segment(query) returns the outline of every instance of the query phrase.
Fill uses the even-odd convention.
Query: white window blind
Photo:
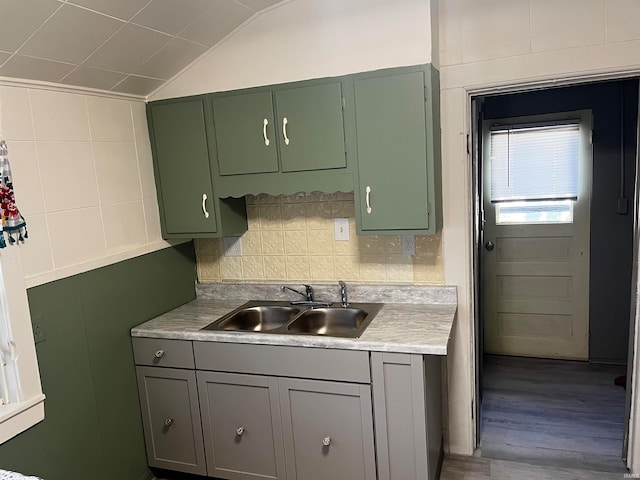
[[[490,139],[491,173],[491,202],[534,200],[578,199],[578,174],[580,139],[579,123],[572,122],[563,124],[528,126],[517,126],[501,127],[492,131]]]

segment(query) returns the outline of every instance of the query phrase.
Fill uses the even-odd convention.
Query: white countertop
[[[435,301],[444,303],[395,303],[385,302],[384,306],[359,338],[348,338],[313,335],[261,333],[229,331],[200,330],[246,302],[250,298],[216,300],[209,298],[199,298],[140,325],[132,329],[131,335],[135,337],[145,337],[235,343],[277,345],[403,353],[446,355],[451,331],[456,315],[455,287],[436,287],[441,291],[448,288],[453,290],[453,297],[448,290],[445,298],[439,296]],[[394,287],[389,298],[407,300],[407,297],[399,294],[403,287]],[[380,301],[380,296],[373,298],[369,287],[367,301]],[[430,294],[422,294],[421,298],[430,299]],[[412,292],[416,291],[416,287],[410,287]],[[253,296],[250,300],[260,299]],[[200,297],[207,296],[199,293]]]

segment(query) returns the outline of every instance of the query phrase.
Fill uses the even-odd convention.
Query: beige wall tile
[[[444,284],[444,278],[442,264],[442,257],[432,256],[413,257],[413,280],[415,283],[426,284]]]
[[[13,178],[14,190],[18,207],[20,211],[23,215],[30,215],[45,213],[45,206],[43,190],[41,180],[36,147],[36,143],[31,141],[10,141],[7,145]]]
[[[265,276],[264,273],[263,257],[259,256],[243,255],[242,262],[242,275],[245,280],[263,280]]]
[[[120,251],[139,247],[147,243],[147,233],[142,200],[117,204],[102,205],[101,208],[107,247],[107,252]]]
[[[28,90],[24,88],[4,86],[0,86],[0,136],[8,142],[14,140],[35,140],[35,134],[31,109],[31,105]]]
[[[354,219],[350,219],[350,225],[349,232],[350,238],[348,241],[340,240],[333,240],[333,250],[336,255],[347,255],[356,256],[360,253],[359,242],[359,238],[356,234],[355,221]]]
[[[245,201],[247,205],[257,205],[257,197],[254,195],[246,195],[245,197]]]
[[[316,230],[308,232],[308,246],[310,254],[333,254],[333,243],[334,232],[331,230]]]
[[[91,141],[85,96],[76,94],[32,89],[30,93],[35,129],[36,140],[64,141]]]
[[[349,280],[356,281],[361,280],[360,275],[360,267],[359,258],[356,256],[339,255],[334,257],[335,279],[348,281]]]
[[[232,257],[220,256],[220,271],[221,275],[224,280],[242,280],[242,257]]]
[[[198,278],[201,281],[211,281],[215,282],[221,280],[220,267],[219,261],[217,256],[209,255],[199,255],[198,258],[197,268]]]
[[[640,3],[636,0],[605,0],[605,15],[606,21],[605,30],[607,42],[617,42],[640,39]]]
[[[380,255],[362,254],[360,257],[360,277],[362,281],[373,282],[377,282],[386,281],[386,271],[385,266],[386,260],[386,256]]]
[[[270,280],[285,280],[287,276],[285,257],[283,256],[265,256],[263,260],[265,272],[265,279]]]
[[[89,261],[105,256],[106,250],[104,231],[99,207],[92,207],[74,210],[52,213],[48,214],[48,223],[55,268],[61,268]]]
[[[100,199],[103,204],[117,203],[142,199],[141,185],[134,142],[93,142],[93,148],[96,165],[96,170],[100,195]]]
[[[306,204],[306,218],[307,228],[310,230],[323,229],[327,230],[333,228],[332,223],[332,218],[331,205],[328,201],[323,203],[310,203]]]
[[[284,232],[285,252],[288,255],[300,255],[309,253],[307,238],[307,231],[301,230],[288,230]]]
[[[363,235],[358,237],[359,247],[360,252],[364,254],[380,254],[386,252],[386,242],[382,236]]]
[[[49,234],[46,216],[42,214],[28,217],[27,222],[27,226],[29,234],[29,238],[19,247],[21,252],[24,274],[27,277],[44,273],[53,270],[53,259],[50,244]]]
[[[335,193],[331,193],[330,197],[332,202],[349,202],[353,203],[354,201],[354,193],[352,192],[333,192]]]
[[[441,254],[442,250],[441,239],[441,232],[436,235],[430,236],[423,236],[419,235],[415,237],[416,249],[416,256],[431,255],[436,255]]]
[[[533,52],[565,49],[579,46],[600,44],[604,43],[605,31],[605,23],[604,0],[564,0],[560,2],[556,0],[536,0],[531,3],[531,47]]]
[[[218,255],[219,251],[218,243],[218,239],[212,238],[201,238],[199,239],[194,239],[196,251],[200,254],[207,255]]]
[[[259,209],[256,205],[247,205],[247,217],[248,229],[253,230],[257,230],[261,229],[261,221]]]
[[[283,226],[282,215],[282,208],[279,204],[277,205],[260,205],[258,208],[259,215],[261,228],[264,230],[282,230]]]
[[[132,116],[133,120],[134,134],[142,187],[143,198],[156,198],[156,191],[151,150],[145,109],[145,104],[141,102],[130,102]]]
[[[315,192],[307,193],[304,197],[305,202],[310,203],[316,203],[320,202],[322,203],[327,202],[331,199],[331,195],[327,193],[323,192],[319,192]]]
[[[135,141],[131,109],[129,101],[93,96],[87,96],[87,106],[92,141]]]
[[[286,269],[287,279],[292,280],[304,281],[310,277],[310,273],[309,256],[297,256],[289,255],[285,257],[286,265]]]
[[[346,201],[331,202],[332,214],[332,218],[355,218],[355,206],[353,201],[350,202]]]
[[[383,243],[384,247],[384,252],[392,254],[402,254],[402,243],[401,236],[395,235],[388,236],[384,235],[378,237],[379,241]]]
[[[46,210],[52,212],[95,206],[99,205],[98,187],[91,143],[87,142],[61,142],[39,141],[37,145],[37,150]],[[73,172],[73,182],[69,181],[70,172]]]
[[[284,242],[284,232],[280,231],[262,231],[261,234],[263,254],[267,256],[272,255],[282,255],[285,253]]]
[[[412,257],[407,255],[403,255],[391,254],[386,259],[386,279],[391,282],[408,283],[413,282],[413,268]]]
[[[334,257],[331,255],[318,256],[320,255],[313,255],[309,257],[310,263],[310,279],[315,280],[330,281],[335,279],[336,277],[334,266]]]
[[[280,196],[274,196],[266,194],[259,194],[257,197],[257,203],[261,205],[265,205],[280,204],[281,200]]]
[[[282,215],[283,221],[286,225],[288,229],[306,229],[306,220],[305,213],[306,211],[304,203],[292,203],[290,204],[284,203],[282,207]]]

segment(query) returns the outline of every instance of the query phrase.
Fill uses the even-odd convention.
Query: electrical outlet
[[[335,240],[342,241],[347,241],[350,239],[349,226],[349,218],[334,218],[334,236]]]
[[[402,253],[406,255],[415,256],[415,236],[411,235],[402,235]]]
[[[42,323],[39,321],[34,321],[32,324],[33,335],[34,337],[34,341],[36,344],[41,342],[45,340],[46,339],[44,329]]]
[[[242,256],[242,248],[241,237],[235,236],[231,236],[229,237],[223,237],[224,255],[228,257],[237,256]]]

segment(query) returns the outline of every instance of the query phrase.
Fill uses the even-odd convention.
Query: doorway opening
[[[638,117],[638,79],[625,79],[472,98],[474,173],[475,262],[477,379],[477,444],[482,456],[598,471],[624,472],[624,439],[628,418],[625,379],[628,361],[634,237],[634,205]]]

